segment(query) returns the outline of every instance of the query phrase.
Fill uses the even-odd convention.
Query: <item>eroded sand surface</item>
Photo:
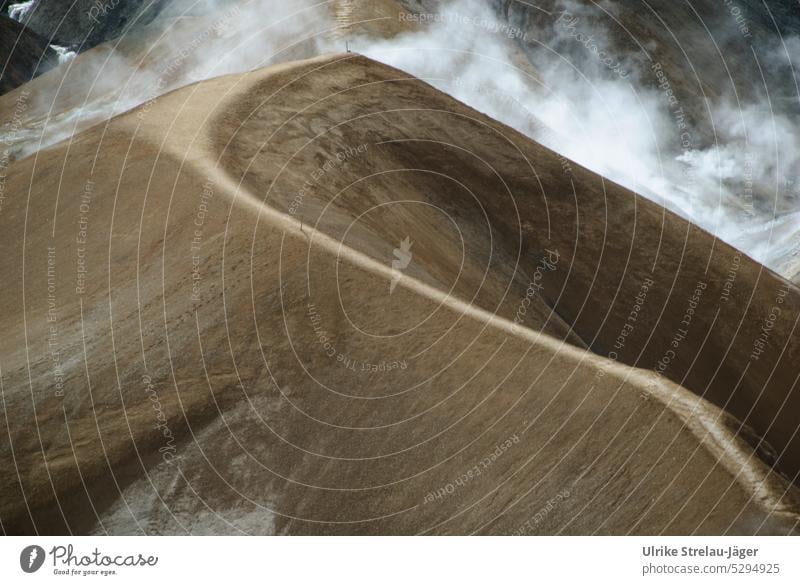
[[[791,481],[800,469],[795,380],[798,346],[793,337],[800,300],[797,288],[669,212],[601,178],[405,74],[353,54],[327,56],[188,86],[10,166],[9,197],[1,212],[2,384],[0,518],[7,532],[371,534],[455,533],[687,533],[785,534],[797,531],[799,493]],[[767,321],[769,336],[756,345]]]

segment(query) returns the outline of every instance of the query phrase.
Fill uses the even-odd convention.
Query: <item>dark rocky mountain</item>
[[[5,93],[29,81],[33,78],[58,64],[58,54],[50,48],[46,40],[17,22],[5,16],[0,15],[0,62],[2,66],[2,73],[0,77],[0,94]]]
[[[57,0],[36,0],[21,21],[34,31],[54,44],[65,46],[78,50],[85,50],[103,42],[119,37],[136,27],[151,22],[170,0],[127,0],[123,3],[119,0],[77,0],[73,2],[64,2]]]
[[[519,42],[535,62],[544,42],[569,58],[579,70],[592,58],[589,52],[594,43],[608,43],[608,58],[627,66],[636,65],[643,74],[641,81],[654,89],[667,81],[705,143],[714,141],[714,131],[704,100],[726,99],[743,104],[763,101],[768,95],[777,111],[800,113],[796,84],[788,57],[792,50],[790,36],[800,34],[800,6],[795,2],[762,2],[758,0],[742,0],[731,6],[712,0],[677,2],[670,0],[654,0],[646,2],[613,1],[599,4],[585,0],[544,0],[534,4],[517,0],[488,0],[507,23],[520,31]],[[588,51],[582,55],[568,48],[569,41],[585,43]],[[653,74],[656,66],[665,76]],[[607,38],[597,39],[597,31]]]

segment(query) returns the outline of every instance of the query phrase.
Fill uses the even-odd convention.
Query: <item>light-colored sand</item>
[[[11,166],[12,193],[0,214],[5,284],[0,290],[3,411],[0,450],[0,517],[7,532],[73,532],[456,533],[789,533],[797,530],[798,490],[767,466],[742,437],[740,422],[694,394],[714,372],[708,396],[744,417],[775,355],[746,365],[747,345],[783,281],[742,257],[730,301],[716,313],[703,306],[664,377],[595,355],[611,348],[646,277],[655,280],[618,360],[641,364],[660,358],[678,328],[699,275],[706,274],[705,299],[717,299],[732,251],[640,198],[574,166],[567,174],[556,155],[406,75],[354,55],[337,55],[192,85]],[[785,454],[778,465],[791,472],[798,464],[787,372],[785,364],[776,369],[749,422]],[[768,343],[789,360],[797,354],[790,335],[798,300],[790,286]],[[397,262],[406,237],[411,244],[409,262]],[[727,347],[745,310],[746,326]]]

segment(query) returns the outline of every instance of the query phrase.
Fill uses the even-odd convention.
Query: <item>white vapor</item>
[[[387,39],[356,38],[351,45],[357,51],[416,75],[481,111],[504,122],[580,164],[675,211],[786,276],[795,277],[800,215],[788,196],[800,166],[798,126],[785,116],[772,111],[767,102],[739,107],[723,99],[711,106],[718,141],[713,145],[704,144],[679,102],[670,100],[670,79],[657,89],[647,89],[641,80],[644,75],[656,76],[658,64],[647,72],[633,56],[614,56],[604,30],[585,17],[587,5],[568,0],[562,3],[551,28],[539,31],[518,30],[499,20],[484,0],[452,0],[435,15],[421,16],[422,30]],[[542,42],[531,62],[526,61],[515,41],[532,39]],[[788,46],[800,55],[798,39],[788,39]]]
[[[28,1],[8,5],[7,10],[9,17],[15,20],[22,22],[34,6],[36,0],[26,0]]]
[[[65,50],[59,51],[62,66],[32,82],[38,85],[27,111],[25,123],[11,135],[3,136],[15,158],[22,158],[112,117],[155,99],[172,90],[194,82],[231,73],[244,72],[274,63],[308,57],[318,53],[317,38],[332,26],[326,4],[309,0],[294,0],[291,4],[274,0],[251,0],[244,2],[217,0],[174,0],[154,22],[117,40],[111,41],[77,56]],[[42,87],[46,75],[50,84]]]

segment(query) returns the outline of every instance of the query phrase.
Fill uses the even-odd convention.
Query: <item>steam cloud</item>
[[[37,91],[29,105],[26,123],[12,135],[4,128],[4,138],[16,158],[24,157],[137,106],[149,103],[167,92],[194,82],[231,73],[244,72],[274,63],[308,57],[320,52],[316,40],[333,26],[325,5],[311,0],[298,0],[288,3],[271,0],[252,0],[243,3],[220,0],[174,0],[152,25],[65,61],[60,68],[64,79],[53,85],[53,94]],[[72,87],[80,87],[80,92],[64,90]]]
[[[800,164],[798,128],[787,116],[774,110],[766,97],[761,103],[738,105],[727,99],[711,105],[717,143],[703,144],[665,76],[654,90],[642,83],[645,75],[658,78],[659,64],[646,71],[633,55],[615,55],[605,31],[587,17],[587,5],[571,1],[562,2],[550,28],[538,31],[518,30],[499,20],[482,0],[454,0],[438,14],[417,19],[427,23],[423,30],[386,40],[361,39],[353,44],[357,51],[418,76],[481,111],[504,122],[584,166],[666,206],[788,277],[797,274],[792,262],[798,254],[800,224],[793,189]],[[784,65],[800,58],[800,38],[787,38],[785,50],[777,42],[772,58]],[[534,70],[523,65],[515,41],[532,38],[542,42],[533,57]]]

